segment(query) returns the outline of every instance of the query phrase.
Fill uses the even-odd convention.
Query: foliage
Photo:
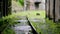
[[[41,34],[60,34],[60,23],[57,24],[52,21],[53,20],[45,19],[46,22],[45,23],[41,22],[36,22],[30,21],[31,23],[38,33],[39,34],[40,34],[41,31]],[[28,10],[27,12],[23,12],[17,13],[17,15],[24,16],[26,16],[27,15],[29,19],[34,18],[42,19],[43,18],[44,20],[45,16],[45,12],[43,11],[31,11],[29,12]],[[41,14],[38,16],[35,14],[37,13]],[[46,26],[44,28],[40,28],[43,26]]]
[[[29,18],[33,17],[34,18],[45,18],[45,11],[43,9],[42,11],[38,10],[37,11],[35,10],[30,10],[32,11],[27,11],[26,13],[25,11],[14,13],[21,16],[27,16]],[[41,15],[36,15],[36,13],[39,13]]]
[[[23,7],[24,5],[24,0],[19,0],[19,2]]]
[[[41,31],[41,34],[59,34],[60,32],[60,23],[56,24],[58,23],[55,23],[51,20],[46,19],[46,23],[40,22],[33,22],[32,20],[31,25],[32,23],[33,27],[35,27],[35,28],[38,33],[39,34],[40,34]],[[40,28],[43,27],[44,26],[44,28]]]
[[[0,31],[2,34],[6,34],[10,33],[8,34],[13,34],[14,31],[11,29],[11,25],[12,27],[15,23],[16,24],[18,23],[14,20],[17,20],[17,18],[15,18],[15,15],[11,15],[4,17],[0,18]],[[1,30],[1,28],[2,28],[2,29]]]
[[[34,22],[31,22],[31,24],[34,28],[37,33],[40,34],[41,31],[39,27],[37,26],[39,25]]]
[[[3,32],[3,34],[15,34],[15,33],[12,29],[8,27],[9,28],[6,28]]]

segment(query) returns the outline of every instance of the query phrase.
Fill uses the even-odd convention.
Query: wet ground
[[[28,22],[25,16],[21,17],[23,16],[19,17],[22,19],[16,21],[21,23],[19,23],[14,25],[16,27],[11,27],[15,30],[16,34],[34,34],[31,32],[29,32],[33,30],[31,28],[28,24]]]
[[[28,20],[27,22],[26,16],[21,16],[17,18],[21,18],[22,19],[16,21],[21,23],[15,24],[15,27],[12,28],[15,30],[16,34],[34,34],[32,32],[28,32],[33,30],[31,28],[28,24]],[[32,18],[32,20],[30,17],[29,21],[31,21],[37,24],[38,25],[39,25],[41,26],[37,26],[39,29],[40,27],[43,32],[46,32],[45,28],[48,26],[45,24],[42,25],[38,24],[38,23],[43,22],[41,23],[45,23],[45,20],[43,19]]]
[[[32,23],[33,26],[33,22],[36,25],[36,29],[38,29],[38,27],[40,32],[41,32],[41,34],[56,34],[52,32],[54,31],[54,28],[52,29],[52,28],[50,28],[50,24],[46,23],[45,19],[43,18],[38,19],[38,18],[29,18],[29,20]],[[32,30],[30,25],[28,25],[28,20],[26,19],[26,16],[21,16],[17,18],[22,18],[20,20],[17,20],[17,22],[20,22],[21,23],[15,24],[15,27],[12,28],[15,30],[16,34],[34,34],[32,33]],[[41,30],[41,31],[40,30]]]
[[[35,28],[37,32],[38,29],[38,33],[39,34],[40,34],[39,32],[41,32],[41,34],[53,34],[57,34],[53,31],[55,30],[54,27],[50,26],[53,25],[45,22],[47,21],[43,18],[39,18],[41,19],[35,18],[33,19],[29,18],[29,20]]]

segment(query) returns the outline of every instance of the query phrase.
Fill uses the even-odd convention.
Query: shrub
[[[15,15],[11,15],[4,17],[0,18],[0,30],[1,34],[13,34],[15,32],[11,29],[11,25],[12,27],[13,25],[18,23],[14,20],[17,20],[17,18],[15,18]]]
[[[24,5],[24,0],[19,0],[19,2],[23,7]]]

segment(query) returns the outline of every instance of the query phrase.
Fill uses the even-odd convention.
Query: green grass
[[[37,18],[38,19],[45,18],[45,11],[43,9],[42,11],[38,10],[35,10],[31,11],[33,10],[29,11],[30,10],[22,12],[13,13],[14,15],[19,16],[27,16],[29,18],[27,19]],[[38,25],[41,25],[38,23],[31,22],[31,24],[32,24],[35,29],[36,27],[36,30],[39,34],[41,31]],[[36,15],[36,13],[39,13],[41,15]],[[37,28],[37,26],[38,26],[38,27]]]
[[[31,24],[34,28],[37,33],[40,34],[41,30],[39,27],[40,26],[38,22],[38,24],[34,22],[31,22]]]
[[[58,23],[58,24],[53,22],[52,20],[46,19],[45,18],[46,22],[47,23],[40,22],[36,22],[30,21],[32,25],[38,33],[39,34],[40,34],[41,31],[41,34],[49,34],[50,31],[50,34],[60,34],[60,23]],[[46,27],[43,28],[43,31],[41,27],[44,25],[46,25]],[[45,33],[44,31],[45,29]],[[49,26],[47,26],[47,25],[48,25]]]
[[[0,18],[0,30],[2,34],[15,34],[15,32],[11,29],[11,25],[12,27],[13,25],[19,23],[14,20],[17,20],[16,15],[10,15],[8,16],[7,16]]]
[[[31,17],[36,18],[45,18],[45,11],[25,11],[23,12],[12,13],[19,16],[27,16],[29,18],[33,18]],[[39,16],[35,14],[37,13],[41,14]]]
[[[40,34],[41,31],[42,34],[49,34],[49,30],[52,34],[59,34],[60,33],[60,29],[58,29],[60,28],[60,24],[57,24],[55,23],[51,20],[45,19],[46,21],[46,23],[40,22],[36,22],[36,23],[32,21],[30,21],[32,25],[38,33],[39,34]],[[39,11],[34,11],[30,10],[32,11],[27,11],[14,13],[13,14],[17,16],[27,16],[29,20],[30,19],[35,18],[40,19],[45,18],[45,11],[44,10],[42,11],[37,10]],[[44,24],[48,25],[48,28],[47,26],[43,29],[47,32],[44,33],[42,29],[41,30],[41,26],[45,25]],[[41,15],[36,15],[36,13],[39,13]],[[58,28],[57,28],[57,27],[58,27]]]
[[[29,17],[27,18],[32,18],[30,17],[37,18],[45,18],[45,12],[43,11],[32,11],[34,12],[29,12],[27,16]],[[41,15],[36,15],[36,13],[39,13]]]
[[[29,18],[27,19],[36,18],[38,19],[45,18],[45,11],[44,10],[40,11],[39,10],[37,11],[31,11],[33,10],[30,11],[18,12],[14,14],[16,15],[20,16],[18,15],[23,16],[27,16]],[[41,31],[40,27],[39,29],[40,23],[37,23],[31,22],[31,23],[38,33],[39,34]],[[41,15],[36,15],[36,13],[39,13]]]
[[[15,34],[14,30],[11,29],[11,28],[7,28],[1,33],[6,34]]]
[[[45,18],[45,11],[43,9],[42,11],[38,10],[35,10],[31,11],[33,10],[29,11],[30,10],[22,12],[13,13],[14,15],[19,16],[27,16],[29,18],[27,19],[37,18],[38,19]],[[39,27],[41,23],[37,23],[31,22],[31,23],[38,33],[42,32],[41,31],[41,29]],[[39,13],[41,15],[36,15],[36,13]],[[37,28],[37,26],[38,26],[38,27]]]
[[[30,19],[35,18],[40,19],[44,19],[46,20],[46,23],[40,22],[36,22],[30,21],[32,25],[38,33],[39,34],[40,34],[41,31],[41,34],[49,34],[49,30],[52,34],[60,34],[60,24],[57,24],[52,21],[53,20],[45,19],[45,16],[45,11],[41,11],[37,10],[39,11],[30,11],[18,12],[13,15],[22,16],[27,16],[29,20]],[[46,27],[43,29],[47,32],[43,33],[45,32],[40,28],[44,25],[46,25]],[[36,15],[36,13],[39,13],[41,15]],[[47,25],[48,25],[49,26],[47,26]]]

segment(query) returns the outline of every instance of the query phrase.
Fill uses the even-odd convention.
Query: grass
[[[10,15],[8,16],[7,16],[0,18],[0,30],[1,34],[15,34],[15,32],[11,29],[11,25],[12,27],[13,25],[19,23],[14,20],[18,20],[17,19],[15,15]],[[2,28],[2,29],[1,30],[1,28]]]
[[[58,23],[58,24],[53,22],[53,21],[46,18],[45,21],[46,19],[46,23],[40,22],[36,22],[30,21],[32,25],[38,33],[39,34],[40,34],[41,31],[41,34],[60,34],[60,23]],[[40,28],[44,26],[45,26],[44,28]],[[44,31],[45,31],[45,32],[44,33]]]
[[[34,18],[45,18],[45,11],[23,11],[25,12],[21,11],[23,12],[12,13],[19,16],[27,16],[29,18],[33,17]],[[37,13],[41,14],[39,16],[35,14]]]
[[[20,12],[14,13],[14,15],[21,16],[27,16],[29,20],[33,18],[42,19],[44,19],[46,20],[46,23],[40,22],[36,22],[30,21],[32,25],[38,33],[39,34],[40,34],[41,31],[41,34],[50,34],[48,33],[53,34],[60,34],[60,24],[57,24],[55,23],[51,20],[45,19],[45,12],[46,11],[23,11],[25,12]],[[41,15],[36,15],[36,13],[39,13]],[[43,26],[46,26],[44,28],[40,28]],[[45,29],[45,33],[44,31]],[[48,25],[48,26],[47,27],[47,25]]]
[[[29,18],[27,19],[37,18],[38,19],[45,18],[45,11],[43,9],[42,11],[38,10],[39,11],[33,10],[34,11],[30,10],[32,11],[27,11],[14,13],[13,14],[17,16],[27,16]],[[41,25],[38,23],[31,22],[31,23],[38,33],[42,32],[41,31],[38,25]],[[41,15],[36,15],[38,13]]]
[[[38,25],[40,24],[38,22],[38,24],[34,22],[31,22],[31,24],[34,28],[37,33],[40,34],[41,30]]]
[[[7,28],[1,33],[6,34],[15,34],[14,30],[11,29],[11,28]]]
[[[45,14],[44,16],[45,12],[43,11],[32,11],[34,12],[29,12],[27,16],[29,17],[27,18],[32,18],[30,17],[37,18],[45,18]],[[39,13],[41,15],[36,15],[36,13]]]
[[[27,11],[14,13],[13,14],[17,16],[27,16],[29,18],[27,19],[37,18],[38,19],[45,18],[45,11],[43,9],[42,11],[38,10],[39,11],[33,10],[34,11],[30,10],[32,11]],[[41,25],[38,23],[33,23],[35,22],[32,23],[31,21],[31,25],[32,24],[35,29],[36,27],[36,30],[39,34],[41,31],[38,25]],[[36,13],[39,13],[41,15],[36,15]],[[37,28],[37,26],[38,26],[38,27]]]
[[[59,29],[60,25],[60,24],[57,24],[55,23],[51,20],[46,19],[46,23],[40,22],[36,22],[30,21],[32,25],[38,33],[39,34],[40,34],[41,31],[41,34],[59,34],[60,32],[60,27]],[[43,28],[41,28],[42,26]],[[43,27],[43,26],[44,26],[45,27]],[[58,27],[58,28],[57,29],[57,27]],[[45,31],[45,32],[44,33],[44,31]]]

